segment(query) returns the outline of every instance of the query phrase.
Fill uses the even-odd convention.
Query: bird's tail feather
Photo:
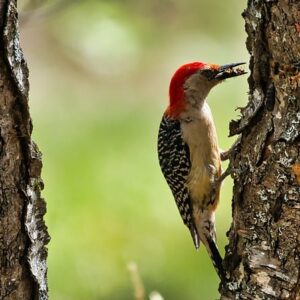
[[[198,221],[196,226],[198,238],[204,244],[213,264],[215,269],[216,269],[217,273],[221,280],[224,279],[225,275],[224,269],[222,264],[222,260],[223,261],[216,244],[215,221],[215,217],[213,212],[206,211],[198,213]]]
[[[224,269],[222,263],[223,261],[216,244],[214,240],[210,237],[206,238],[206,241],[202,241],[205,245],[208,253],[211,259],[215,269],[217,273],[221,280],[222,280],[225,278],[225,274]]]
[[[191,223],[191,227],[190,225],[189,228],[196,250],[198,250],[200,246],[200,239],[196,228],[193,223],[192,225]]]

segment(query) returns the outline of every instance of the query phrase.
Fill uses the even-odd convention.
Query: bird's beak
[[[216,76],[215,74],[214,79],[218,80],[222,80],[233,77],[239,76],[248,73],[243,70],[244,69],[239,68],[235,68],[235,67],[246,64],[243,62],[239,63],[235,63],[223,65],[218,68],[217,71]]]

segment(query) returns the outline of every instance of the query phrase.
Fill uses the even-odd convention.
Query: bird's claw
[[[232,153],[233,154],[235,152],[241,141],[241,137],[238,137],[238,138],[233,144],[230,148],[230,149],[226,151],[222,151],[220,154],[220,157],[222,161],[228,160]]]

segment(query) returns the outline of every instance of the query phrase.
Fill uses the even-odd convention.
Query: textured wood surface
[[[300,223],[300,75],[300,2],[283,0],[279,1],[259,1],[249,0],[247,8],[243,14],[246,24],[246,29],[248,36],[246,44],[250,54],[249,101],[246,107],[241,109],[241,119],[230,124],[231,135],[241,134],[241,142],[237,149],[231,156],[231,164],[233,168],[234,187],[233,194],[233,223],[228,234],[230,242],[226,249],[225,265],[227,272],[227,282],[220,285],[221,299],[300,299],[299,241]]]
[[[40,175],[42,166],[41,155],[36,145],[31,139],[31,132],[32,128],[28,104],[28,70],[19,43],[18,20],[16,1],[6,1],[0,0],[0,29],[1,33],[0,54],[0,299],[47,299],[47,283],[46,279],[47,269],[46,261],[47,253],[45,246],[50,239],[43,219],[46,209],[45,203],[40,194],[43,185]]]

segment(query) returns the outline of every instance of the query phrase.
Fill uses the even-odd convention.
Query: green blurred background
[[[43,194],[47,201],[48,210],[46,220],[52,238],[49,247],[48,270],[50,299],[56,300],[133,299],[133,291],[127,264],[131,261],[137,262],[147,293],[157,289],[166,300],[218,299],[218,279],[203,247],[197,252],[194,248],[190,235],[182,222],[169,189],[160,171],[157,159],[156,142],[159,123],[168,101],[168,86],[171,75],[183,63],[200,60],[220,64],[249,60],[245,45],[244,23],[241,14],[246,5],[246,1],[184,0],[39,1],[19,1],[22,45],[30,70],[30,104],[34,127],[33,136],[43,153],[45,190]],[[214,116],[222,149],[228,148],[234,140],[228,138],[228,122],[239,115],[234,109],[245,104],[247,97],[247,87],[246,76],[226,81],[210,94],[209,100]],[[231,180],[227,179],[221,192],[221,203],[217,212],[217,230],[219,247],[223,255],[227,241],[226,234],[231,222]]]

